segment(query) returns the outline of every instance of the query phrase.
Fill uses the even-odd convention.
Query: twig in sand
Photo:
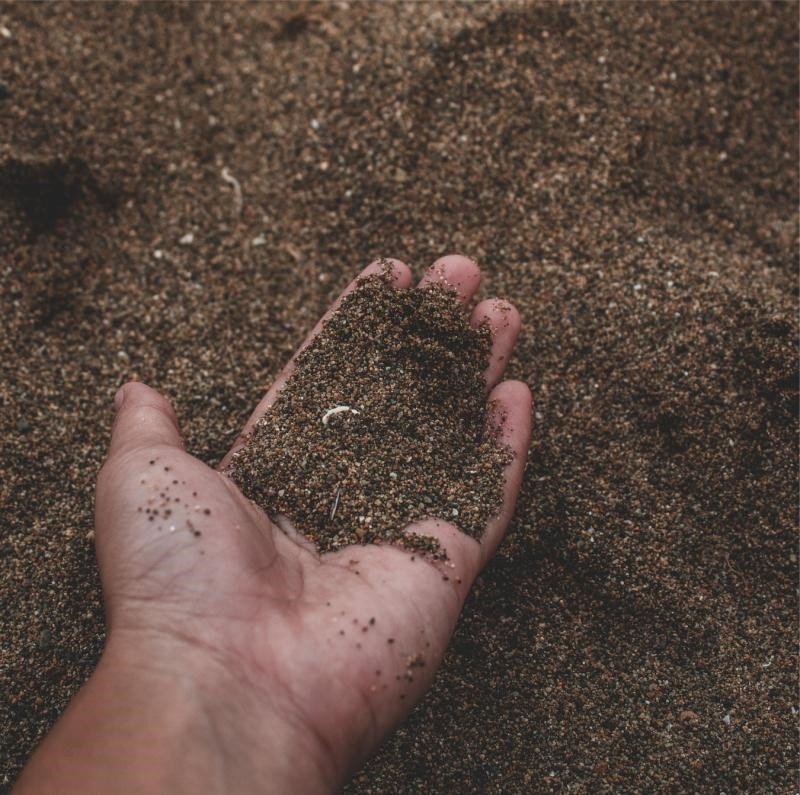
[[[237,215],[240,215],[243,207],[243,195],[240,183],[230,172],[227,167],[223,167],[221,174],[223,180],[232,187],[234,194],[235,211]]]
[[[330,513],[330,519],[333,520],[339,503],[341,488],[337,488],[335,499]]]

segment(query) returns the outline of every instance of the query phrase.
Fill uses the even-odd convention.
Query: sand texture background
[[[128,378],[144,379],[174,399],[191,452],[217,462],[282,363],[356,270],[379,255],[398,256],[420,271],[440,254],[457,251],[475,258],[486,272],[482,292],[512,298],[525,324],[509,373],[530,383],[536,404],[530,461],[517,516],[499,555],[476,583],[433,691],[351,786],[352,792],[794,791],[797,778],[797,460],[797,3],[616,4],[42,5],[0,5],[0,779],[5,787],[92,668],[102,645],[102,610],[91,538],[93,479],[105,453],[113,393]]]

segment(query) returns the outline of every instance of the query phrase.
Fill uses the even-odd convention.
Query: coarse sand
[[[105,454],[114,391],[125,378],[145,380],[173,398],[191,451],[212,464],[222,457],[274,376],[335,296],[363,265],[380,256],[394,256],[421,270],[442,254],[457,251],[476,259],[485,274],[481,295],[503,295],[518,306],[524,326],[507,374],[528,381],[535,402],[532,444],[517,514],[498,554],[476,583],[432,691],[349,787],[352,792],[794,792],[797,780],[797,407],[798,7],[796,3],[510,4],[5,4],[0,7],[0,428],[0,786],[7,788],[35,745],[91,671],[103,644],[102,606],[91,538],[93,480]]]
[[[493,336],[487,324],[472,328],[456,291],[437,284],[421,289],[398,290],[392,285],[391,265],[386,261],[383,274],[362,277],[295,360],[290,377],[225,470],[243,493],[271,516],[283,515],[323,553],[360,543],[390,543],[440,559],[448,553],[432,536],[407,531],[410,523],[431,517],[449,522],[479,540],[502,506],[505,467],[512,459],[511,451],[498,443],[487,410],[485,372],[489,364]]]

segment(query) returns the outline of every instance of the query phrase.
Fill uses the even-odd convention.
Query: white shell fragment
[[[221,176],[224,182],[231,186],[234,196],[234,201],[236,214],[240,216],[243,205],[243,195],[240,182],[233,176],[228,168],[224,167],[221,172]]]
[[[357,410],[345,405],[339,405],[335,407],[328,410],[324,413],[322,417],[322,421],[323,425],[327,425],[330,417],[336,414],[348,411],[355,415],[361,413]]]

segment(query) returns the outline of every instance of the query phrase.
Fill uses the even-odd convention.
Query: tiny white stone
[[[723,718],[723,722],[727,725],[730,725],[731,721],[731,717],[730,714],[726,714]]]
[[[251,242],[252,247],[257,247],[265,245],[266,241],[265,236],[262,234],[254,238]]]
[[[454,509],[456,508],[452,509],[452,516],[456,517],[460,514],[459,513],[458,509]]]
[[[280,497],[284,496],[285,492],[285,489],[279,489],[277,493],[278,496]]]
[[[179,243],[182,245],[188,245],[194,242],[194,235],[192,232],[188,232],[180,238]]]
[[[310,124],[311,128],[315,130],[319,130],[320,126],[320,123],[318,119],[315,118],[311,119]]]
[[[4,38],[9,39],[13,36],[10,30],[5,26],[0,26],[0,33]]]
[[[389,473],[389,477],[392,479],[397,479],[398,476],[396,472],[393,471]]]
[[[156,249],[153,255],[155,259],[162,259],[164,255],[163,251],[159,249]]]

